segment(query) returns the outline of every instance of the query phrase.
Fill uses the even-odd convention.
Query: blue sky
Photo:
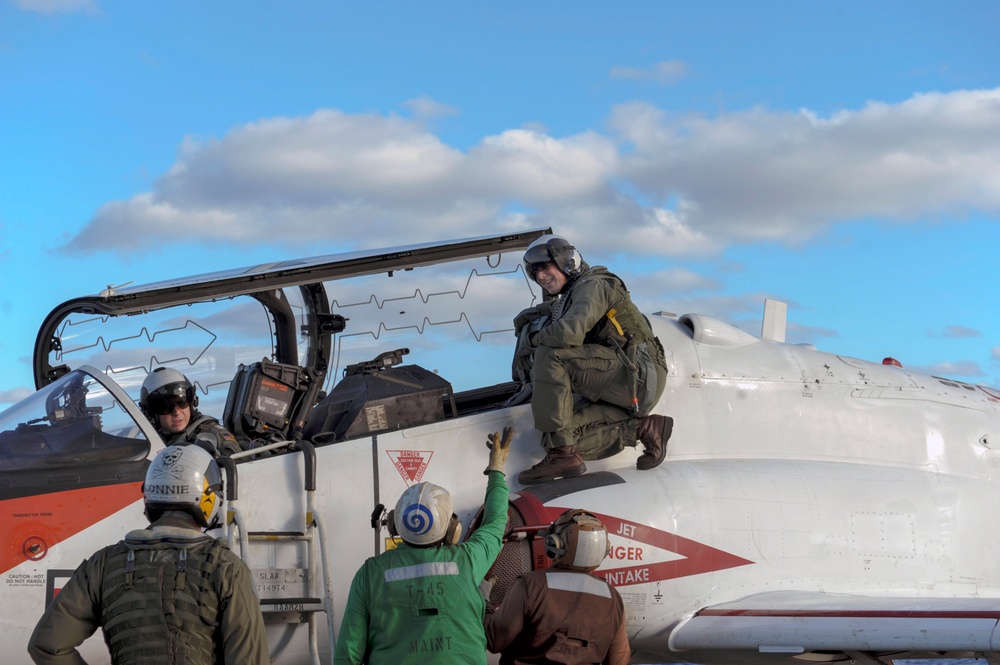
[[[872,361],[891,354],[907,366],[978,384],[1000,385],[1000,310],[994,282],[1000,234],[1000,5],[991,0],[955,2],[508,2],[489,7],[453,2],[390,3],[286,2],[150,3],[96,0],[0,0],[0,315],[0,408],[32,389],[30,357],[40,321],[59,302],[128,281],[139,283],[287,258],[548,226],[573,240],[590,263],[604,264],[625,278],[643,310],[709,313],[758,334],[764,297],[788,301],[789,340]]]

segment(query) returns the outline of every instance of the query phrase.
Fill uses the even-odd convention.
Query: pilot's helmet
[[[588,266],[577,249],[561,236],[547,234],[541,236],[532,242],[525,252],[523,259],[525,272],[534,280],[535,271],[550,262],[554,263],[560,271],[572,280],[584,272]]]
[[[547,556],[552,559],[555,567],[587,572],[595,570],[610,552],[610,541],[605,527],[597,517],[585,510],[571,509],[559,516],[546,532],[544,541]]]
[[[461,524],[453,511],[453,504],[449,492],[445,489],[429,482],[421,482],[408,488],[399,499],[393,513],[393,520],[395,531],[406,543],[419,547],[428,547],[441,544],[450,545],[457,543],[461,533]]]
[[[211,454],[198,445],[168,446],[156,456],[148,468],[143,486],[146,517],[152,521],[156,520],[167,510],[183,511],[191,515],[200,526],[213,529],[219,525],[222,502],[223,483],[221,471]]]
[[[145,415],[155,422],[158,415],[165,415],[173,411],[176,405],[184,406],[189,405],[193,408],[197,407],[198,401],[194,387],[184,374],[175,369],[168,367],[158,367],[147,375],[142,385],[139,403],[140,408]]]

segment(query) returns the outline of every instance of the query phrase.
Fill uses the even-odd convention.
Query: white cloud
[[[701,274],[684,268],[674,267],[659,272],[648,277],[653,283],[658,284],[663,291],[673,293],[687,293],[695,291],[718,291],[722,285],[716,280],[708,278]]]
[[[408,108],[415,119],[419,121],[425,122],[444,117],[459,116],[459,110],[455,107],[440,103],[427,96],[421,96],[421,97],[408,100],[403,105]]]
[[[22,386],[7,390],[0,390],[0,404],[13,404],[31,395],[35,391],[31,388]]]
[[[22,10],[27,11],[51,14],[62,13],[69,13],[81,11],[86,12],[96,12],[97,8],[93,0],[13,0],[14,4]]]
[[[922,367],[913,367],[914,370],[935,376],[946,377],[959,377],[960,379],[974,379],[985,376],[978,363],[971,361],[959,361],[957,362],[944,362]]]
[[[105,204],[66,248],[71,251],[140,251],[171,242],[279,243],[303,248],[327,240],[363,246],[428,239],[427,228],[439,239],[550,225],[585,246],[600,246],[604,251],[680,257],[709,255],[735,243],[762,241],[799,243],[823,231],[830,223],[875,218],[898,222],[1000,209],[1000,89],[919,95],[898,104],[874,103],[824,119],[806,111],[775,113],[760,108],[716,117],[671,116],[645,103],[616,107],[610,120],[612,136],[593,131],[557,138],[540,130],[512,129],[485,138],[466,152],[447,145],[419,121],[399,117],[321,110],[307,117],[266,119],[238,127],[219,139],[186,139],[175,163],[148,192]],[[425,97],[408,103],[415,114],[439,114],[449,108]]]
[[[944,330],[939,333],[931,330],[928,334],[932,337],[961,338],[982,337],[982,333],[976,330],[956,325],[949,325]]]
[[[683,223],[724,243],[764,240],[795,242],[810,237],[832,222],[876,217],[901,222],[927,216],[962,215],[973,209],[995,213],[1000,207],[1000,89],[919,95],[897,105],[871,103],[859,111],[843,112],[826,121],[806,112],[774,113],[759,109],[712,118],[697,116],[671,118],[644,103],[618,107],[611,124],[634,150],[624,157],[623,175],[653,200],[679,199]]]
[[[687,65],[683,62],[678,60],[671,60],[658,63],[649,68],[643,69],[628,67],[613,67],[610,72],[612,78],[635,80],[652,80],[662,84],[671,84],[675,83],[686,75],[688,71]]]

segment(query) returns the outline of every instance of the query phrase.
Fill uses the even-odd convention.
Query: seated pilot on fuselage
[[[652,469],[663,461],[673,419],[659,415],[648,415],[665,388],[666,366],[663,349],[647,321],[632,302],[624,282],[602,266],[589,267],[578,250],[562,237],[544,234],[527,248],[523,260],[526,273],[553,298],[522,311],[513,321],[518,338],[514,367],[524,384],[530,382],[532,411],[536,429],[541,430],[545,459],[517,477],[522,484],[532,484],[552,479],[582,475],[586,469],[583,459],[603,459],[641,441],[645,450],[636,463],[639,470]]]

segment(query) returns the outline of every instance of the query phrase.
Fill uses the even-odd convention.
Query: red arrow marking
[[[616,587],[634,585],[679,578],[753,564],[754,562],[693,540],[643,524],[600,513],[592,513],[601,520],[610,534],[677,554],[685,558],[671,561],[596,570],[593,574],[603,578]],[[524,493],[514,502],[521,510],[527,510],[528,520],[539,519],[537,523],[551,522],[567,509],[541,505],[533,495]]]
[[[610,533],[681,555],[685,559],[642,565],[598,570],[593,574],[603,577],[616,586],[620,586],[672,579],[748,565],[755,562],[680,536],[639,523],[607,515],[595,513]]]

